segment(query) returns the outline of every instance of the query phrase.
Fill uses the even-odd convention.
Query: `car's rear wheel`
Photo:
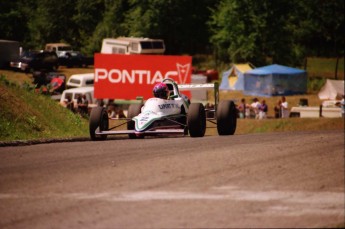
[[[107,130],[108,130],[109,126],[109,122],[108,115],[105,109],[106,108],[100,107],[93,107],[90,114],[89,125],[89,130],[90,136],[93,141],[98,140],[105,140],[107,137],[107,135],[97,135],[96,132],[98,128],[99,133],[100,132]]]
[[[237,116],[236,109],[235,105],[233,101],[221,101],[218,105],[216,117],[217,117],[217,130],[219,135],[233,135],[235,132],[237,124]]]
[[[131,119],[136,116],[140,114],[141,113],[141,109],[143,105],[144,104],[140,103],[138,104],[131,104],[128,109],[128,113],[127,117],[130,119]],[[130,130],[134,130],[135,128],[135,121],[131,120],[127,123],[127,129]],[[141,138],[145,137],[143,135],[129,134],[129,138],[133,139],[137,138]]]
[[[206,118],[205,109],[202,103],[193,103],[191,104],[190,104],[188,113],[187,118],[187,122],[190,136],[193,137],[202,137],[205,135],[206,127]]]

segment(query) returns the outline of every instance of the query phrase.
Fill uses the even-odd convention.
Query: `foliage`
[[[267,0],[257,1],[245,0],[222,0],[218,6],[212,13],[212,20],[208,23],[213,32],[211,38],[212,43],[214,44],[219,58],[223,61],[240,62],[252,62],[259,66],[266,64],[266,58],[270,56],[272,63],[277,63],[296,66],[301,65],[305,57],[311,55],[330,55],[337,56],[343,53],[344,38],[342,34],[344,30],[344,19],[343,15],[344,5],[343,1],[316,1],[307,0],[303,1],[293,0],[283,0],[279,1]]]
[[[167,0],[67,0],[63,1],[53,0],[14,0],[0,2],[0,29],[2,33],[1,39],[17,40],[23,43],[24,48],[42,49],[45,43],[52,42],[66,42],[71,44],[74,48],[90,55],[100,50],[102,39],[107,37],[132,36],[159,38],[164,39],[167,47],[166,54],[214,54],[216,58],[216,65],[232,62],[251,62],[256,66],[261,66],[269,62],[297,66],[301,66],[306,56],[314,56],[335,57],[344,55],[344,14],[344,1],[334,0],[279,0],[181,0],[177,1]]]
[[[321,77],[312,77],[308,78],[307,88],[309,93],[315,93],[319,92],[322,87],[326,82],[326,79]]]

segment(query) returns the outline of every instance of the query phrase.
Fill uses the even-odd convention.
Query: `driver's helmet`
[[[169,90],[166,84],[164,83],[158,83],[154,86],[153,91],[153,95],[158,98],[165,99],[167,99],[168,98]]]

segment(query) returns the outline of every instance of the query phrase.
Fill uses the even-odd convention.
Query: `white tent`
[[[340,99],[344,93],[344,80],[333,80],[327,79],[326,83],[325,84],[321,89],[318,94],[318,97],[322,100],[331,100]]]

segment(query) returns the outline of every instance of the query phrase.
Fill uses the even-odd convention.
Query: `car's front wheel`
[[[221,101],[218,105],[216,117],[217,117],[217,130],[219,135],[232,135],[235,133],[237,122],[237,113],[235,105],[233,101]]]
[[[136,116],[140,114],[141,113],[141,109],[143,105],[142,103],[137,103],[139,104],[132,104],[129,106],[127,118],[131,119]],[[134,130],[135,128],[135,121],[131,120],[127,123],[127,129],[130,130]],[[143,135],[139,136],[138,136],[135,134],[129,134],[129,138],[132,139],[138,138],[142,138],[144,137]]]
[[[108,130],[109,126],[109,122],[108,115],[105,109],[106,108],[100,107],[93,107],[90,114],[89,125],[89,130],[90,136],[93,141],[98,140],[105,140],[107,137],[107,135],[100,135],[96,134],[97,129],[100,132],[107,130]]]
[[[190,136],[193,137],[202,137],[205,135],[206,127],[206,118],[205,109],[202,103],[193,103],[191,104],[190,104],[188,113],[187,118],[187,123],[189,131]]]

